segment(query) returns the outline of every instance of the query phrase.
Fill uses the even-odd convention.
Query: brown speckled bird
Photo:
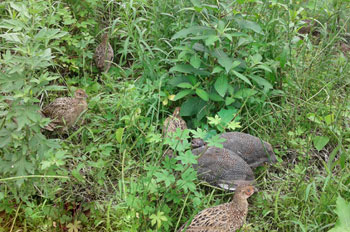
[[[232,151],[224,148],[210,147],[202,147],[192,150],[192,153],[197,156],[199,156],[197,160],[197,164],[192,166],[197,170],[198,174],[198,178],[207,182],[213,185],[215,185],[227,190],[235,190],[238,185],[245,184],[252,184],[254,181],[254,174],[250,167],[242,158]]]
[[[58,98],[42,109],[41,113],[44,117],[48,117],[52,120],[45,128],[46,130],[53,131],[59,126],[61,127],[60,130],[65,130],[72,126],[80,115],[83,112],[88,108],[86,98],[88,97],[84,90],[79,89],[75,91],[75,98],[70,97],[66,97]]]
[[[269,143],[264,141],[259,138],[245,133],[239,132],[228,132],[220,135],[220,138],[225,138],[223,139],[227,140],[222,143],[223,147],[234,152],[246,161],[250,167],[255,168],[264,164],[268,162],[273,163],[277,161],[275,154],[272,147]],[[204,141],[200,139],[192,139],[192,146],[193,148],[205,146],[206,145]]]
[[[97,67],[102,71],[108,72],[109,68],[110,70],[111,62],[113,61],[114,53],[113,49],[108,39],[108,33],[105,33],[102,38],[102,40],[98,47],[96,48],[94,56],[94,59]]]
[[[167,137],[170,134],[176,132],[176,129],[179,128],[182,130],[188,129],[185,121],[181,118],[180,113],[180,107],[176,107],[173,114],[167,118],[165,120],[163,124],[163,136]]]
[[[238,187],[232,201],[228,203],[223,204],[202,210],[201,212],[194,217],[192,221],[187,228],[185,228],[187,224],[184,224],[177,232],[233,232],[237,230],[242,227],[245,222],[248,211],[248,203],[247,199],[253,194],[255,190],[253,186],[249,185],[244,185]]]

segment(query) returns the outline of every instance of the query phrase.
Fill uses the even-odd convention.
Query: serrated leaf
[[[327,145],[329,141],[329,137],[323,136],[317,136],[313,138],[313,142],[315,147],[318,151],[320,151]]]
[[[118,128],[115,133],[115,137],[118,143],[120,144],[122,143],[122,139],[124,131],[124,128]]]
[[[209,94],[207,92],[200,88],[197,88],[196,90],[196,94],[202,99],[205,101],[209,101]]]
[[[218,77],[214,85],[215,89],[218,93],[220,96],[224,97],[226,93],[228,86],[228,80],[226,76],[222,75]]]
[[[188,95],[193,92],[190,88],[189,90],[183,90],[176,94],[175,98],[174,96],[174,101],[176,101]]]
[[[184,38],[188,36],[190,34],[196,34],[200,32],[204,33],[205,32],[210,31],[214,31],[213,29],[205,26],[193,26],[188,28],[178,31],[180,32],[175,33],[171,39],[172,40],[174,40],[180,38]]]
[[[190,83],[186,82],[184,82],[179,84],[178,83],[177,87],[182,88],[186,88],[191,89],[193,87]]]
[[[224,51],[220,49],[216,49],[214,53],[212,54],[218,59],[218,63],[225,68],[227,74],[231,69],[232,69],[234,65],[233,61]]]
[[[264,34],[260,26],[256,23],[255,22],[243,19],[238,19],[236,18],[235,20],[240,27],[244,29],[248,29],[253,31],[259,34]]]
[[[269,90],[273,88],[272,84],[265,79],[259,76],[253,75],[249,75],[250,78],[254,81],[260,86],[262,86],[265,88],[263,89]]]
[[[257,92],[256,90],[248,88],[243,88],[245,89],[241,89],[233,95],[235,96],[233,97],[240,99],[244,99],[251,96],[255,95]]]
[[[224,70],[223,68],[219,66],[215,66],[215,67],[212,72],[212,74],[219,73]]]
[[[207,39],[205,40],[205,44],[206,46],[210,46],[215,44],[215,42],[219,40],[219,37],[216,35],[209,35]]]
[[[169,72],[179,72],[189,74],[195,74],[199,75],[208,76],[210,73],[206,71],[200,70],[195,68],[190,65],[186,64],[179,64],[177,65],[176,65],[169,70]]]
[[[201,61],[200,57],[196,54],[192,56],[190,60],[190,64],[195,68],[198,69],[200,67]]]
[[[235,99],[230,97],[226,97],[225,100],[225,104],[226,106],[231,105],[234,101],[235,103]]]
[[[181,116],[191,116],[195,115],[200,112],[205,108],[206,104],[207,103],[200,98],[198,97],[189,97],[181,106]]]
[[[335,212],[336,212],[338,216],[338,220],[336,226],[332,229],[327,232],[350,232],[350,203],[345,201],[340,195],[339,195],[336,202],[336,208]]]
[[[252,86],[252,85],[248,78],[240,73],[236,71],[233,70],[233,73],[239,78],[251,86]]]

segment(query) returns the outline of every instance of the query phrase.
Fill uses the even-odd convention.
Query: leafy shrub
[[[0,26],[1,32],[0,36],[3,46],[1,51],[2,55],[0,62],[1,69],[0,74],[0,106],[1,110],[0,145],[0,176],[9,177],[4,184],[0,185],[0,191],[8,195],[7,200],[11,199],[10,195],[25,199],[34,192],[33,184],[38,183],[37,179],[28,179],[25,189],[23,185],[28,175],[50,175],[55,174],[60,166],[64,165],[65,151],[61,149],[58,141],[46,138],[41,132],[41,128],[48,123],[48,119],[42,119],[39,113],[39,103],[48,91],[62,90],[62,87],[48,84],[60,77],[51,72],[55,52],[59,50],[57,43],[66,33],[61,31],[54,21],[47,20],[47,15],[51,15],[53,10],[48,1],[27,1],[21,2],[5,1],[7,15],[1,19]],[[23,186],[20,191],[14,186]],[[12,184],[15,180],[16,185]]]
[[[198,1],[192,1],[194,6],[183,9],[183,11],[194,13],[199,24],[193,23],[188,27],[179,31],[172,37],[173,42],[181,38],[181,45],[175,46],[173,50],[178,52],[177,58],[171,61],[177,63],[169,71],[175,75],[168,83],[179,88],[173,100],[177,101],[183,98],[181,116],[195,116],[194,125],[198,126],[203,117],[222,108],[231,111],[236,111],[246,103],[256,105],[262,105],[273,88],[274,76],[279,63],[274,60],[274,56],[265,56],[269,43],[259,42],[265,33],[259,24],[249,19],[255,16],[249,15],[244,17],[241,13],[234,11],[234,7],[223,4],[217,6],[198,3]]]

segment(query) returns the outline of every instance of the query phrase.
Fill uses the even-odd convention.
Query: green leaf
[[[216,49],[214,53],[212,54],[218,59],[218,63],[225,68],[227,74],[231,69],[232,69],[234,65],[233,61],[224,51],[220,49]]]
[[[183,90],[176,94],[175,98],[174,96],[174,101],[176,101],[184,97],[193,92],[190,88],[189,90]]]
[[[175,177],[166,170],[161,170],[160,172],[157,172],[153,175],[158,178],[157,179],[158,184],[160,182],[164,182],[165,186],[168,187],[173,183],[175,182]]]
[[[242,74],[238,72],[233,70],[233,73],[239,78],[251,86],[252,86],[252,85],[248,78],[243,75]]]
[[[180,155],[175,158],[177,160],[182,161],[180,162],[184,165],[189,164],[197,164],[197,156],[193,155],[191,151],[189,150],[184,153],[185,152],[180,152]]]
[[[223,68],[219,66],[215,66],[215,67],[212,72],[212,74],[219,73],[224,70],[223,69]]]
[[[208,139],[207,143],[208,141],[208,146],[214,146],[219,148],[223,148],[223,147],[222,143],[226,141],[226,139],[222,138],[220,138],[220,135],[216,135],[214,136],[209,139]]]
[[[260,86],[261,86],[265,87],[263,88],[267,90],[273,89],[273,88],[272,84],[265,79],[259,76],[253,75],[249,75],[250,78],[254,81]]]
[[[196,34],[200,32],[205,33],[209,31],[214,31],[213,29],[205,26],[194,26],[187,28],[180,31],[174,34],[171,40],[174,40],[180,38],[184,38],[188,36],[190,34]]]
[[[203,111],[206,106],[207,103],[200,98],[198,97],[189,97],[181,106],[181,115],[184,116],[191,116],[195,115],[200,112]]]
[[[246,20],[242,18],[236,18],[234,19],[239,26],[244,29],[248,29],[253,31],[259,34],[264,34],[260,26],[256,23],[252,21]]]
[[[207,92],[200,88],[197,88],[196,90],[196,94],[202,99],[205,101],[209,101],[209,96]]]
[[[196,54],[192,56],[190,60],[190,64],[195,68],[198,69],[200,67],[201,61],[200,57]]]
[[[226,97],[225,100],[225,104],[226,106],[231,105],[234,101],[235,103],[235,99],[231,97]]]
[[[318,151],[320,151],[327,145],[329,141],[329,137],[323,136],[317,136],[313,138],[313,142],[315,147]]]
[[[190,65],[186,64],[180,64],[176,65],[169,70],[169,72],[179,72],[189,74],[195,74],[199,75],[206,76],[210,75],[210,73],[206,71],[200,70],[195,68]]]
[[[235,96],[233,97],[240,99],[244,99],[254,95],[258,92],[257,91],[253,89],[248,88],[245,88],[241,89],[233,95]]]
[[[191,89],[193,87],[190,83],[186,82],[184,82],[179,84],[178,83],[177,87],[182,88],[186,88]]]
[[[220,96],[224,97],[226,93],[228,86],[228,80],[226,76],[222,75],[218,77],[214,85],[216,91],[218,92]]]
[[[209,35],[207,39],[205,40],[205,44],[206,46],[210,46],[215,44],[215,42],[219,40],[219,37],[216,35]]]
[[[350,203],[345,201],[339,194],[336,203],[336,208],[335,212],[337,213],[338,217],[338,219],[336,225],[333,229],[332,229],[327,232],[350,232]]]
[[[223,123],[228,123],[233,119],[236,114],[238,110],[234,108],[226,109],[222,108],[218,113],[219,117],[221,118]]]
[[[124,128],[118,128],[115,133],[115,137],[118,143],[120,144],[122,143],[122,139],[124,131]]]

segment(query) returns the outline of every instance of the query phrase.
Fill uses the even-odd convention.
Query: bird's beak
[[[254,192],[259,192],[258,188],[254,186]]]

